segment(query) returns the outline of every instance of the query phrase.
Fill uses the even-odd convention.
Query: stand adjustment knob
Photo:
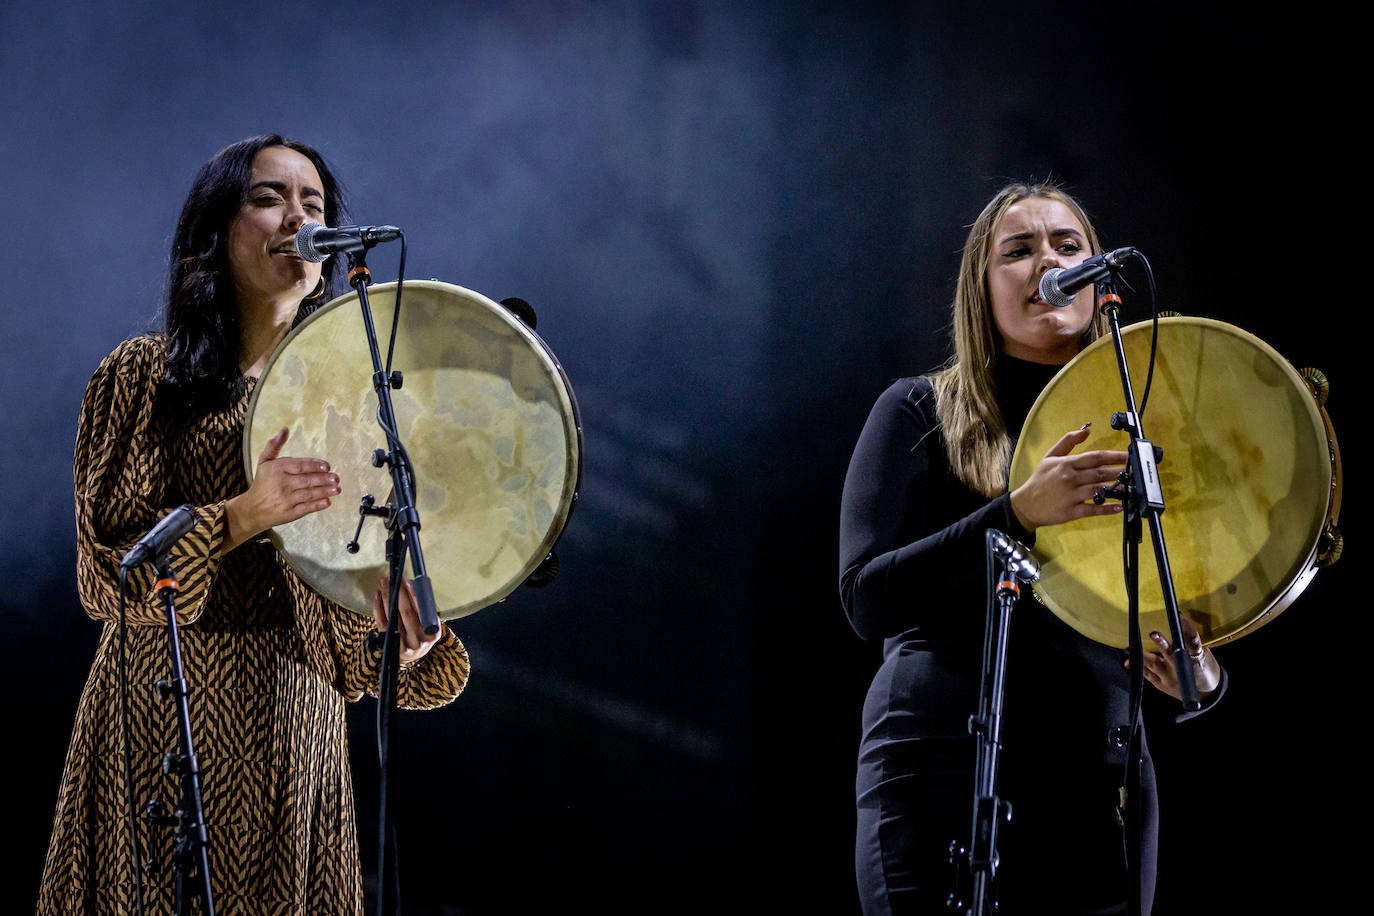
[[[371,462],[374,467],[380,468],[389,463],[389,455],[385,449],[378,448],[373,451],[371,458]]]
[[[176,826],[176,818],[167,814],[166,806],[160,800],[149,800],[145,806],[145,817],[150,824],[156,826]],[[145,863],[145,873],[151,869],[152,859]]]

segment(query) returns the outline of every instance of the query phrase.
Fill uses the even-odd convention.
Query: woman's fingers
[[[289,435],[289,429],[284,427],[268,439],[259,457],[259,465],[277,459]]]
[[[1107,466],[1095,467],[1083,470],[1077,470],[1073,472],[1073,479],[1075,483],[1082,485],[1092,485],[1099,486],[1103,484],[1116,482],[1120,473],[1124,470],[1124,466],[1109,465]]]
[[[411,580],[403,580],[400,598],[401,621],[405,646],[412,651],[418,650],[424,640],[424,634],[418,614],[418,607]]]
[[[282,515],[274,524],[292,521],[329,506],[331,498],[340,492],[339,476],[330,472],[328,463],[318,459],[279,459],[275,460],[267,473],[262,475],[267,492],[264,497],[275,506]]]
[[[439,637],[424,634],[420,620],[412,580],[404,579],[398,597],[400,616],[398,626],[402,662],[412,662],[425,655]],[[386,603],[389,599],[389,578],[384,576],[381,580],[373,601],[374,619],[379,631],[384,631],[387,627]]]
[[[374,593],[373,598],[373,608],[374,622],[378,631],[385,631],[387,620],[385,609],[385,605],[387,598],[385,590],[385,584],[386,580],[382,579]]]
[[[1081,470],[1107,465],[1116,465],[1119,469],[1125,466],[1129,457],[1127,452],[1116,450],[1094,450],[1074,455],[1070,460],[1071,467]]]
[[[1204,651],[1201,637],[1194,623],[1185,615],[1180,614],[1180,625],[1184,645],[1189,655],[1196,660]]]
[[[1062,457],[1069,454],[1075,446],[1086,440],[1090,430],[1090,422],[1081,428],[1067,433],[1048,450],[1045,457]]]
[[[1074,507],[1070,520],[1075,520],[1083,518],[1119,514],[1123,508],[1120,502],[1107,502],[1100,505],[1085,501]]]

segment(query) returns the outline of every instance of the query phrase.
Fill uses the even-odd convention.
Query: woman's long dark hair
[[[171,248],[169,281],[163,311],[166,357],[164,385],[176,392],[177,401],[200,412],[222,409],[238,401],[247,386],[239,367],[240,328],[227,252],[229,226],[247,200],[254,158],[264,148],[283,147],[299,152],[313,163],[323,183],[325,225],[338,226],[347,213],[342,188],[317,150],[273,133],[244,139],[220,151],[200,169],[182,209]],[[332,256],[323,264],[321,293],[304,301],[297,323],[316,306],[332,298],[338,283],[338,256]]]

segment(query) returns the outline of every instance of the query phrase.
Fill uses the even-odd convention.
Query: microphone
[[[300,227],[295,238],[296,253],[304,260],[310,262],[322,262],[335,253],[352,253],[366,250],[376,244],[394,240],[402,234],[399,228],[392,226],[352,226],[328,228],[317,222],[307,222]]]
[[[1052,268],[1043,275],[1039,284],[1039,295],[1049,305],[1059,308],[1067,306],[1078,291],[1120,269],[1127,259],[1137,253],[1133,247],[1124,247],[1088,258],[1072,268]]]
[[[1003,559],[1009,571],[1019,579],[1028,582],[1035,582],[1040,576],[1039,566],[1029,549],[1016,540],[995,529],[988,529],[988,535],[995,555]]]
[[[142,537],[126,555],[121,563],[121,568],[130,570],[164,554],[177,541],[197,524],[199,520],[190,503],[173,510],[150,531]]]

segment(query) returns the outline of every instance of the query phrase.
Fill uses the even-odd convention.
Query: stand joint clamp
[[[359,541],[363,524],[368,517],[378,517],[383,518],[389,527],[393,512],[391,505],[375,507],[375,498],[370,494],[364,494],[360,500],[359,515],[359,521],[353,539],[346,544],[346,550],[351,554],[357,554],[360,548]],[[376,454],[386,454],[379,448],[374,454],[374,465],[377,461]]]
[[[372,376],[374,389],[390,388],[396,390],[403,388],[403,373],[399,370],[394,370],[389,375],[384,371],[375,371]]]
[[[154,686],[158,699],[165,701],[177,697],[189,695],[189,686],[184,678],[175,681],[164,678],[157,681]]]
[[[400,510],[396,510],[393,515],[393,521],[396,526],[402,529],[410,529],[412,528],[417,530],[421,527],[420,522],[419,514],[416,508],[412,507],[407,507]]]

